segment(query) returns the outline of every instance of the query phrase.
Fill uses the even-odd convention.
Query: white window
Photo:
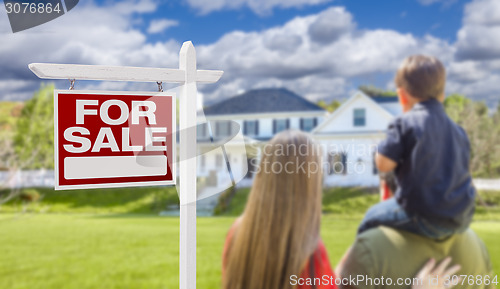
[[[216,168],[218,168],[218,169],[222,168],[223,160],[223,158],[221,154],[217,154],[216,157]]]
[[[316,125],[316,118],[304,118],[302,119],[301,120],[301,130],[306,131],[311,131]]]
[[[254,121],[244,121],[244,126],[243,131],[244,129],[244,135],[255,136],[257,136],[259,132],[258,131],[258,121],[256,120],[252,120]]]
[[[330,175],[337,174],[341,174],[345,175],[347,172],[347,153],[345,152],[335,153],[337,152],[330,152],[327,157],[328,165],[328,174]]]
[[[258,170],[257,163],[257,159],[253,157],[251,157],[247,158],[247,155],[243,155],[244,159],[246,159],[247,163],[248,170],[246,176],[245,174],[245,178],[250,179],[252,178],[257,171]]]
[[[378,174],[378,170],[376,164],[376,153],[374,150],[372,160],[374,161],[372,162],[373,168],[373,174],[376,175]]]
[[[197,124],[197,132],[196,130],[197,135],[197,139],[200,140],[208,138],[208,123]]]
[[[206,161],[206,156],[207,155],[203,154],[199,156],[200,158],[200,169],[201,171],[205,171]]]
[[[231,125],[230,121],[222,120],[216,122],[216,136],[219,137],[226,137],[231,135]]]
[[[276,133],[283,131],[289,128],[289,119],[275,119],[273,125],[273,132]]]
[[[363,108],[357,108],[359,109],[354,109],[353,114],[353,122],[354,126],[365,126],[366,124],[366,110]]]

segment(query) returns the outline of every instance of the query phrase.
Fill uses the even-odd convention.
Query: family
[[[415,54],[405,59],[396,74],[395,82],[403,114],[392,121],[387,131],[387,137],[378,147],[376,163],[380,176],[381,202],[370,209],[361,223],[355,241],[333,271],[324,243],[319,235],[322,210],[322,171],[298,171],[291,174],[285,171],[279,173],[260,170],[256,176],[244,212],[233,225],[227,235],[223,254],[222,283],[224,289],[353,288],[496,288],[490,258],[484,244],[469,226],[474,213],[475,190],[469,171],[470,145],[465,131],[447,117],[443,106],[446,77],[445,68],[437,58]],[[287,164],[322,164],[322,153],[302,154],[298,151],[286,154],[274,153],[284,146],[307,146],[310,153],[322,149],[308,134],[298,131],[284,131],[273,138],[263,153],[261,162]]]

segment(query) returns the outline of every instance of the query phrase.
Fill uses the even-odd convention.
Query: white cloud
[[[475,0],[465,6],[464,21],[465,25],[500,25],[500,2],[495,0]]]
[[[247,7],[259,15],[265,15],[271,13],[273,8],[286,8],[310,6],[331,2],[333,0],[187,0],[187,3],[202,14],[207,14],[215,11],[226,10],[235,10],[243,7]]]
[[[157,7],[157,3],[153,0],[129,0],[125,1],[121,1],[108,6],[113,10],[110,12],[117,13],[123,15],[129,15],[133,13],[145,13],[154,12]]]
[[[197,46],[199,68],[208,69],[222,69],[226,72],[220,84],[200,86],[206,100],[212,101],[235,94],[238,90],[269,86],[282,86],[287,87],[311,99],[341,97],[353,87],[350,78],[381,73],[393,73],[403,58],[412,53],[423,52],[445,57],[453,54],[453,48],[446,42],[430,36],[420,38],[390,30],[357,30],[354,18],[344,7],[331,7],[317,14],[295,18],[282,25],[256,32],[231,31],[226,34],[213,44]],[[113,13],[115,6],[102,7],[90,2],[65,16],[39,27],[25,31],[29,33],[6,34],[6,45],[0,46],[0,66],[5,67],[0,76],[1,80],[18,79],[37,80],[26,67],[31,62],[79,63],[90,64],[174,67],[178,66],[178,54],[180,44],[172,40],[148,44],[145,34],[134,27],[134,9],[119,8],[120,13]],[[77,84],[82,89],[88,87],[98,89],[128,89],[149,88],[140,84],[90,83],[82,81]],[[143,2],[148,5],[140,11],[151,12],[151,2],[146,0],[128,0],[131,8]]]
[[[497,21],[498,2],[489,0],[477,0],[466,6],[464,25],[458,33],[457,42],[451,44],[445,40],[428,35],[422,37],[387,29],[358,29],[353,15],[343,7],[331,7],[319,13],[295,18],[281,25],[259,31],[230,31],[211,44],[197,46],[198,64],[201,69],[221,69],[226,72],[218,84],[198,85],[208,102],[235,95],[238,91],[264,87],[283,87],[288,88],[312,100],[338,98],[345,98],[359,83],[375,78],[391,87],[392,77],[401,61],[408,55],[419,53],[434,55],[441,59],[447,67],[449,77],[446,91],[463,93],[475,97],[490,97],[496,93],[500,79],[500,56],[495,56],[500,46]],[[5,14],[0,12],[0,31],[2,38],[0,49],[0,87],[3,92],[0,99],[25,99],[30,97],[41,82],[28,70],[27,65],[32,62],[42,62],[165,67],[177,67],[180,44],[175,39],[148,43],[146,34],[136,27],[141,19],[141,13],[148,13],[156,9],[154,2],[147,0],[130,0],[117,4],[98,5],[93,2],[83,2],[68,14],[44,25],[12,35]],[[156,90],[155,84],[146,83],[95,82],[77,81],[76,89],[133,90]],[[67,88],[67,81],[55,82],[62,88]],[[490,39],[481,39],[479,35],[490,35]],[[481,60],[486,55],[489,60]]]
[[[443,1],[441,0],[418,0],[419,3],[423,5],[429,5]]]
[[[500,26],[494,26],[488,27],[476,25],[467,25],[458,32],[458,38],[457,49],[458,47],[457,58],[460,60],[481,60],[494,59],[500,57]]]
[[[493,0],[474,0],[465,6],[463,22],[463,26],[457,33],[457,42],[454,44],[456,48],[455,60],[449,64],[448,73],[449,78],[447,86],[449,92],[461,93],[473,98],[486,100],[491,105],[497,104],[500,98],[498,92],[498,84],[500,80],[500,2]]]
[[[448,89],[450,93],[456,92],[467,96],[486,101],[490,106],[498,105],[500,97],[500,94],[498,90],[498,83],[500,83],[500,73],[491,73],[479,72],[485,76],[483,77],[478,77],[473,81],[465,83],[458,81],[449,81],[447,85]]]
[[[40,26],[21,32],[13,34],[10,30],[2,34],[2,44],[0,48],[0,81],[5,81],[10,88],[6,88],[0,96],[0,99],[16,97],[23,99],[28,99],[39,85],[28,85],[21,91],[15,81],[21,79],[41,83],[29,70],[27,64],[35,62],[70,63],[81,64],[116,65],[171,67],[178,67],[178,52],[181,46],[175,41],[169,41],[154,43],[148,43],[143,32],[134,27],[134,22],[138,19],[138,15],[156,10],[156,4],[149,0],[129,0],[113,4],[98,5],[93,2],[81,2],[78,7],[66,15]],[[7,17],[0,16],[0,31],[7,30],[4,25],[8,26]],[[79,88],[93,85],[88,82],[82,81],[77,84]],[[65,82],[63,88],[67,87]],[[131,84],[129,88],[135,86]]]
[[[156,19],[151,21],[149,26],[147,30],[148,33],[152,34],[164,32],[167,28],[178,26],[179,22],[177,20],[163,19]]]
[[[448,6],[453,4],[458,1],[456,0],[417,0],[419,3],[425,6],[427,6],[438,3],[442,3],[443,5]]]
[[[460,60],[484,60],[498,58],[500,57],[500,1],[494,0],[476,0],[466,5],[464,16],[464,25],[459,31],[457,35],[457,58]]]
[[[283,25],[258,32],[230,32],[213,44],[198,47],[200,62],[207,68],[225,69],[225,74],[220,85],[221,89],[205,93],[205,99],[213,100],[232,95],[239,89],[247,90],[255,87],[274,86],[285,86],[311,99],[342,97],[344,93],[352,88],[349,79],[367,75],[384,74],[393,74],[401,61],[410,54],[423,53],[435,55],[447,61],[453,57],[454,48],[446,41],[430,36],[418,38],[410,34],[404,34],[391,30],[356,30],[352,15],[343,8],[334,7],[317,14],[293,19]],[[323,19],[330,19],[333,14],[337,20],[330,22]],[[324,30],[315,29],[320,25]]]
[[[355,25],[352,15],[346,11],[344,7],[335,7],[326,10],[319,14],[313,23],[309,27],[309,32],[311,39],[317,42],[326,44],[336,40],[341,36],[354,29]]]

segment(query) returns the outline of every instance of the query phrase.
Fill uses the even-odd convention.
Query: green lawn
[[[178,205],[178,198],[176,189],[172,187],[149,187],[135,188],[130,188],[97,189],[87,190],[70,190],[56,191],[51,188],[32,188],[21,190],[21,196],[35,196],[40,199],[36,202],[30,203],[23,201],[21,197],[15,199],[4,205],[0,206],[0,213],[13,213],[25,211],[40,213],[82,213],[105,214],[109,213],[156,214],[170,205]],[[8,191],[0,191],[0,196]]]
[[[326,214],[332,214],[341,216],[344,218],[350,218],[361,219],[369,208],[373,205],[380,201],[377,189],[370,189],[353,187],[347,188],[325,188],[323,196],[323,212]],[[475,220],[480,221],[500,221],[500,191],[482,191],[478,193],[486,206],[483,206],[478,198],[475,216]],[[238,216],[243,212],[250,189],[241,189],[233,198],[225,211],[218,214],[225,216]]]
[[[25,194],[44,196],[38,203],[28,205],[19,199],[0,207],[0,289],[33,288],[41,289],[64,288],[70,289],[93,288],[143,288],[147,289],[166,288],[178,288],[178,248],[179,220],[175,217],[158,217],[157,212],[166,206],[178,204],[175,189],[157,188],[114,189],[85,191],[55,191],[48,189],[26,189]],[[367,208],[377,201],[376,191],[356,188],[325,189],[323,203],[322,236],[327,247],[332,265],[336,264],[354,239],[357,226]],[[249,190],[240,190],[231,201],[226,211],[218,217],[198,218],[198,288],[220,288],[221,254],[226,233],[236,217],[242,212]],[[479,207],[472,227],[488,246],[496,272],[500,270],[500,225],[500,192],[482,192],[481,195],[488,207]]]
[[[33,214],[1,214],[0,219],[0,288],[18,289],[25,288],[49,289],[56,288],[74,289],[115,288],[142,288],[146,289],[167,288],[178,288],[178,218],[168,218],[134,215]],[[199,288],[220,288],[221,253],[226,232],[234,220],[234,217],[198,218],[198,280]],[[343,219],[331,214],[324,216],[322,224],[322,235],[328,250],[332,265],[336,264],[353,240],[358,220],[352,219]],[[500,237],[500,222],[474,222],[473,227],[488,246],[497,272],[500,267],[500,245],[497,241]]]

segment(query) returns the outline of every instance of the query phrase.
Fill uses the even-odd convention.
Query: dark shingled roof
[[[284,88],[277,89],[261,89],[251,90],[239,95],[230,98],[215,104],[204,109],[205,115],[243,114],[258,113],[290,112],[299,111],[324,111],[324,109],[313,103]]]
[[[396,96],[371,96],[372,100],[373,100],[377,103],[385,103],[398,102],[398,97]]]

